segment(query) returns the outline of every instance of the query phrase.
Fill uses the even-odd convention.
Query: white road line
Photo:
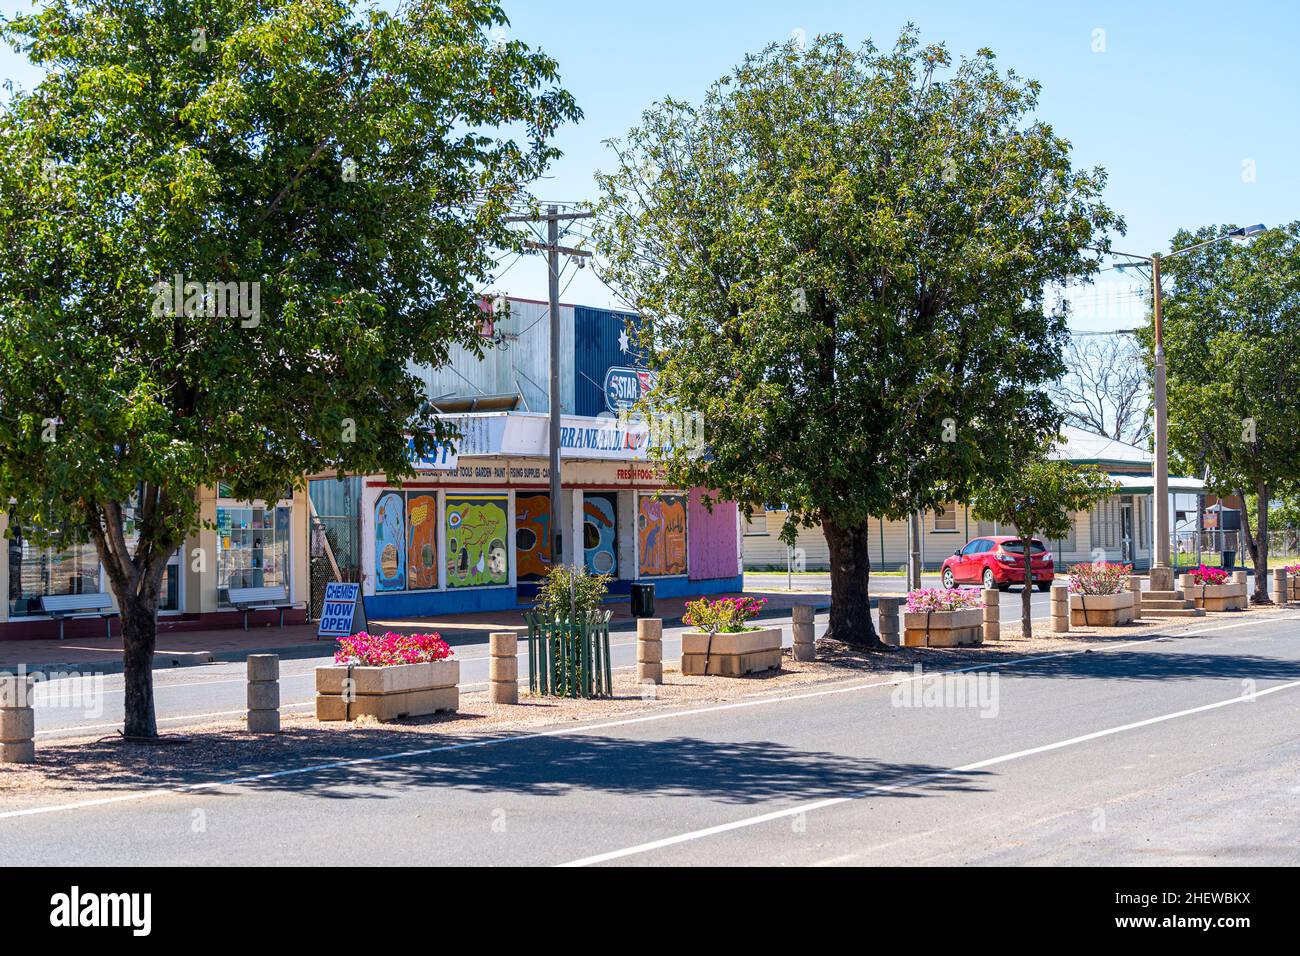
[[[875,795],[893,792],[933,780],[953,777],[1043,753],[1057,750],[1183,717],[1210,711],[1234,704],[1250,701],[1281,691],[1300,687],[1300,681],[1294,681],[1253,693],[1146,719],[963,765],[952,769],[925,774],[894,784],[876,786],[848,795],[817,800],[703,829],[575,860],[559,865],[563,867],[582,867],[611,861],[819,810]]]
[[[1090,647],[999,662],[986,662],[960,668],[901,676],[889,680],[833,687],[825,690],[769,696],[704,707],[670,711],[577,726],[567,726],[532,733],[490,738],[416,750],[376,755],[216,781],[122,794],[112,797],[12,811],[0,812],[0,819],[32,816],[171,795],[180,795],[286,777],[469,749],[586,733],[593,731],[752,707],[831,696],[879,687],[892,686],[945,674],[954,674],[984,669],[995,670],[1028,663],[1080,655],[1095,650]],[[1168,640],[1167,635],[1134,640],[1098,649],[1103,652]],[[1281,620],[1300,620],[1296,616]]]

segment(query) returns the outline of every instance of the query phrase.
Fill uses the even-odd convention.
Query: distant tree
[[[664,459],[673,483],[706,485],[746,507],[779,500],[790,508],[782,536],[791,543],[798,527],[821,523],[829,546],[832,584],[830,633],[851,645],[880,647],[869,613],[870,517],[900,518],[965,498],[980,478],[1013,470],[1060,422],[1045,387],[1061,375],[1066,315],[1045,309],[1045,288],[1087,278],[1098,265],[1087,253],[1118,220],[1099,199],[1105,174],[1071,167],[1068,143],[1034,119],[1040,86],[997,70],[987,49],[953,67],[944,46],[923,46],[910,28],[889,52],[847,46],[839,35],[766,48],[711,86],[699,107],[670,99],[652,106],[624,141],[614,143],[618,168],[599,178],[602,193],[597,234],[604,276],[645,319],[641,337],[659,374],[653,401],[703,413],[706,455],[675,448]]]
[[[1117,483],[1097,468],[1049,458],[1050,444],[1041,449],[1040,456],[1022,465],[1010,474],[988,482],[978,489],[971,502],[972,511],[979,520],[997,522],[1015,529],[1026,557],[1022,600],[1022,636],[1032,637],[1031,609],[1032,573],[1030,558],[1032,538],[1041,536],[1046,541],[1063,539],[1069,534],[1075,513],[1089,511],[1093,506],[1116,492]]]
[[[1146,447],[1150,436],[1152,424],[1150,416],[1151,401],[1148,373],[1140,345],[1129,335],[1072,336],[1064,354],[1067,373],[1050,386],[1051,395],[1063,414],[1066,424],[1131,445]]]
[[[1208,469],[1210,490],[1219,495],[1236,494],[1244,503],[1252,494],[1255,504],[1254,526],[1249,508],[1243,508],[1243,535],[1255,575],[1254,601],[1268,602],[1268,540],[1270,501],[1276,495],[1294,494],[1300,485],[1300,238],[1300,221],[1269,230],[1245,245],[1224,240],[1169,260],[1165,265],[1164,340],[1167,368],[1170,448],[1184,468],[1198,475]],[[1229,226],[1178,232],[1171,248],[1182,248],[1225,233]],[[1152,332],[1149,326],[1141,332],[1149,353]]]
[[[579,115],[570,96],[556,86],[557,64],[517,41],[496,43],[487,31],[506,21],[497,4],[475,0],[408,0],[396,15],[335,0],[57,0],[0,24],[0,35],[47,73],[33,91],[15,93],[0,111],[0,492],[25,540],[63,546],[92,540],[122,612],[126,736],[156,737],[151,673],[160,585],[169,557],[199,525],[197,489],[223,482],[240,498],[278,498],[284,488],[324,469],[409,474],[408,433],[422,455],[446,434],[407,363],[442,364],[455,343],[479,349],[479,296],[494,268],[494,247],[512,241],[503,214],[557,154],[549,143],[558,125]],[[504,125],[527,143],[498,135]]]

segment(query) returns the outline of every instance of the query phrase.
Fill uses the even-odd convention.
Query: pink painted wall
[[[734,502],[719,502],[714,504],[712,514],[701,504],[701,495],[704,489],[694,488],[688,492],[688,525],[689,579],[696,580],[713,578],[734,577],[738,572],[738,508]]]

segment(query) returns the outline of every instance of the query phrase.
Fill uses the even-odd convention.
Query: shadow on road
[[[686,736],[651,741],[578,734],[519,740],[376,728],[338,730],[300,728],[270,739],[228,734],[194,735],[186,743],[144,748],[107,741],[75,747],[43,749],[40,770],[55,790],[64,785],[101,792],[173,786],[288,771],[286,775],[244,780],[247,787],[336,799],[382,799],[417,788],[554,796],[583,792],[616,795],[701,797],[744,806],[772,799],[808,799],[913,783],[894,795],[911,797],[979,789],[979,773],[935,777],[947,769],[923,763],[893,763],[832,753],[800,750],[765,741],[717,742]],[[215,790],[213,796],[234,791]]]

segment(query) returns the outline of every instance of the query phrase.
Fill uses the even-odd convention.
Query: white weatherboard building
[[[1153,532],[1153,456],[1149,451],[1073,427],[1062,428],[1063,442],[1056,447],[1053,457],[1103,469],[1119,486],[1115,494],[1089,511],[1075,514],[1069,536],[1049,543],[1058,567],[1098,559],[1132,563],[1136,570],[1147,570],[1151,564]],[[800,529],[795,549],[790,549],[778,538],[786,516],[784,511],[759,509],[744,526],[744,567],[748,570],[784,570],[791,564],[797,570],[823,570],[829,568],[829,550],[821,527]],[[933,569],[973,537],[1015,532],[994,522],[976,521],[964,503],[952,502],[941,513],[927,512],[922,515],[920,548],[923,567]],[[905,569],[908,552],[907,522],[872,519],[873,539],[870,557],[874,568]],[[1204,494],[1204,484],[1200,479],[1171,476],[1168,483],[1171,496]]]

